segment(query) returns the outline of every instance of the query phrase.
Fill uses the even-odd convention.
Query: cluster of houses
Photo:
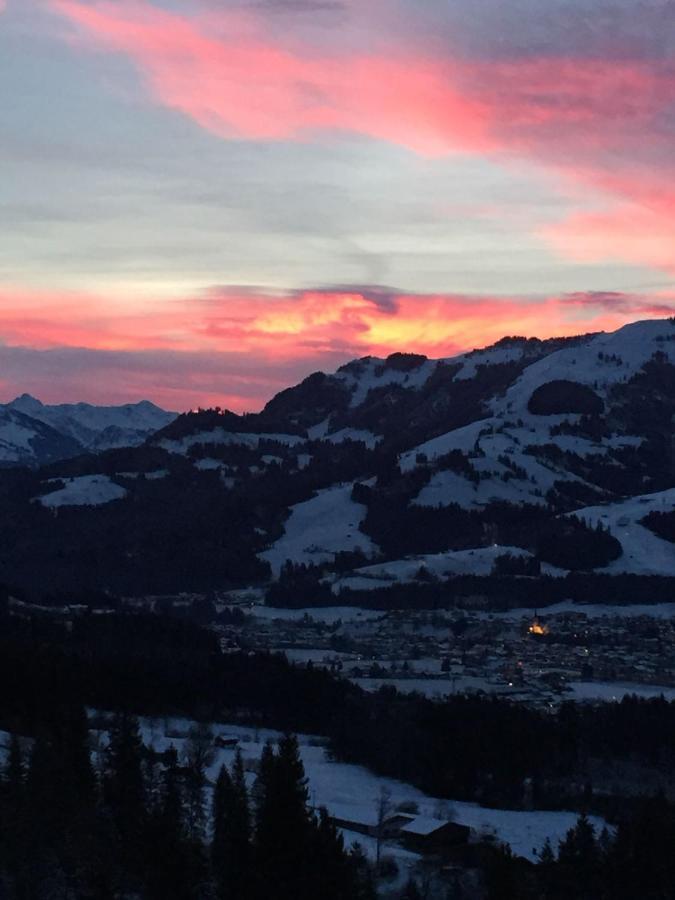
[[[222,641],[226,653],[240,648],[278,650],[297,663],[324,666],[367,687],[369,679],[375,687],[388,680],[400,688],[404,680],[414,681],[414,688],[435,695],[471,690],[502,694],[545,709],[565,698],[570,681],[626,682],[667,687],[675,687],[675,620],[642,615],[622,616],[619,607],[614,615],[595,616],[581,610],[547,614],[545,609],[518,617],[474,611],[398,611],[360,618],[356,615],[329,625],[309,615],[296,619],[247,616],[245,624],[224,630]]]

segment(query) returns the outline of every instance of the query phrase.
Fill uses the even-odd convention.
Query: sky
[[[351,358],[410,350],[438,358],[488,344],[509,333],[543,337],[613,329],[636,319],[675,314],[675,0],[0,0],[0,402],[26,391],[45,401],[127,402],[147,398],[175,411],[209,404],[254,412],[277,391],[316,370],[331,371]]]

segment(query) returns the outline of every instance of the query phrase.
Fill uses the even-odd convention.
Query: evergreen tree
[[[122,856],[132,870],[137,872],[141,869],[142,855],[140,847],[146,821],[146,792],[143,774],[143,747],[138,720],[127,712],[121,712],[115,716],[111,725],[106,758],[106,770],[104,774],[104,797],[113,821]]]
[[[307,790],[304,769],[299,753],[297,738],[287,734],[280,740],[277,754],[263,753],[259,777],[261,795],[258,802],[255,853],[259,878],[258,889],[262,897],[272,895],[303,900],[312,898],[311,880],[308,876],[305,852],[310,836],[310,818],[307,806]]]

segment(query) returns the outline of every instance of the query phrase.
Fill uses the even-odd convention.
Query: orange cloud
[[[135,315],[120,314],[114,297],[0,291],[0,362],[5,396],[29,390],[48,400],[96,399],[113,402],[146,396],[173,408],[219,403],[240,411],[258,409],[272,394],[317,369],[330,370],[352,358],[367,355],[385,356],[394,351],[414,351],[438,358],[490,343],[509,333],[543,337],[614,328],[640,317],[664,316],[675,312],[675,294],[640,295],[593,293],[535,299],[450,295],[420,295],[374,287],[267,292],[252,288],[215,288],[200,296],[153,305]]]

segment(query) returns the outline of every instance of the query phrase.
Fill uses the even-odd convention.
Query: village
[[[556,708],[563,700],[619,700],[626,694],[675,697],[675,623],[669,607],[620,607],[600,608],[561,603],[549,608],[493,613],[482,610],[420,611],[379,611],[339,608],[294,611],[276,610],[245,602],[235,607],[244,614],[238,624],[217,625],[224,653],[246,649],[282,652],[296,664],[325,667],[371,691],[388,685],[404,692],[416,691],[430,697],[477,691],[505,696],[538,708]]]

